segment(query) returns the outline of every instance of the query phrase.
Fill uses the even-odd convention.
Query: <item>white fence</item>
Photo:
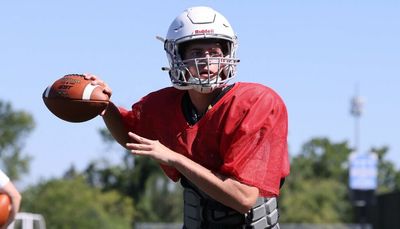
[[[23,212],[18,212],[13,223],[9,225],[7,229],[46,229],[46,226],[45,221],[42,215],[38,214]]]

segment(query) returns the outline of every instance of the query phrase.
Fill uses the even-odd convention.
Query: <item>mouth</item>
[[[199,72],[200,79],[201,78],[206,78],[210,77],[211,78],[215,76],[216,75],[213,71],[209,71],[206,69]]]

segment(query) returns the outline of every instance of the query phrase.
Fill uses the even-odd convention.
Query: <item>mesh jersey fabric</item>
[[[256,83],[242,83],[238,82],[210,109],[204,115],[195,125],[189,125],[182,112],[181,103],[185,91],[180,90],[170,87],[153,92],[149,94],[133,105],[131,111],[119,107],[123,122],[127,130],[149,139],[158,140],[167,147],[176,152],[182,154],[212,171],[231,177],[245,184],[257,187],[262,197],[279,196],[280,180],[289,174],[289,163],[287,143],[288,121],[286,106],[278,94],[270,88]],[[177,170],[169,166],[161,165],[166,175],[176,182],[182,176]]]

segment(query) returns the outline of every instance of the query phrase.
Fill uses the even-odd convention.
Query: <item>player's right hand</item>
[[[92,80],[91,84],[94,85],[99,85],[103,87],[104,89],[104,93],[108,94],[111,99],[112,91],[112,89],[102,80],[97,76],[89,73],[85,73],[84,76],[84,78],[88,80]]]
[[[104,88],[103,91],[105,93],[111,98],[112,94],[112,89],[102,80],[97,76],[89,73],[84,73],[86,74],[83,74],[85,79],[87,80],[91,80],[92,81],[91,84],[94,85],[99,85],[103,87]],[[106,111],[105,109],[100,115],[104,115]]]

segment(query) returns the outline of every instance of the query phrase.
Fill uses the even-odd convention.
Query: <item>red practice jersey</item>
[[[167,147],[185,156],[211,170],[237,180],[245,184],[257,187],[260,191],[261,196],[279,196],[280,180],[289,174],[289,163],[287,147],[288,120],[286,107],[279,95],[269,88],[259,84],[251,83],[236,83],[195,125],[189,125],[182,111],[182,98],[186,91],[176,89],[171,86],[149,94],[133,105],[130,111],[120,108],[121,115],[127,130],[149,139],[158,140]],[[181,175],[177,170],[169,166],[161,165],[166,175],[177,182]]]

